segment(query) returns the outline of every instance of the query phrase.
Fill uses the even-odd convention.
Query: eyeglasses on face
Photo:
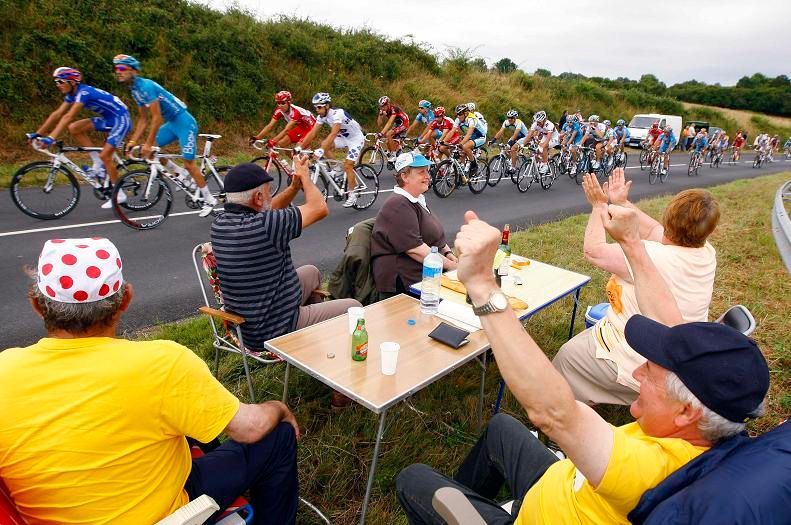
[[[115,65],[114,67],[114,71],[117,72],[123,72],[131,70],[132,68],[128,66],[122,65]]]

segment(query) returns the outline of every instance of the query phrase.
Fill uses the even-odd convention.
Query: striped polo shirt
[[[263,350],[265,341],[294,330],[297,323],[301,298],[301,289],[291,256],[289,242],[301,234],[302,226],[301,212],[295,207],[259,212],[241,205],[225,204],[223,213],[215,218],[211,227],[211,240],[217,263],[217,270],[226,310],[242,316],[247,321],[241,326],[245,345],[254,350]]]

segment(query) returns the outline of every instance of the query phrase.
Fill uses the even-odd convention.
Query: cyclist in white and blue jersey
[[[569,148],[573,161],[571,168],[571,174],[576,173],[578,160],[578,146],[582,143],[584,132],[576,114],[567,115],[566,121],[561,131],[561,145]]]
[[[118,177],[116,167],[112,159],[113,153],[119,146],[131,128],[131,119],[126,105],[117,97],[101,89],[82,83],[82,74],[76,69],[68,67],[59,67],[52,73],[58,90],[64,95],[64,101],[35,132],[26,134],[28,140],[36,139],[45,146],[49,146],[67,129],[78,145],[84,147],[94,146],[86,133],[92,130],[108,133],[105,144],[101,152],[92,151],[89,153],[94,164],[88,174],[98,179],[104,178],[106,172],[114,183]],[[84,107],[100,115],[89,119],[74,120]]]
[[[130,87],[132,96],[139,108],[139,117],[131,138],[127,144],[128,148],[135,145],[145,130],[150,120],[151,125],[145,141],[141,149],[144,158],[148,158],[155,143],[159,148],[178,141],[186,170],[198,186],[203,201],[201,217],[209,214],[217,202],[211,193],[195,161],[197,150],[198,124],[188,110],[186,104],[153,80],[139,76],[140,62],[132,56],[121,54],[113,58],[114,70],[117,80]],[[169,162],[167,166],[174,170],[175,164]],[[126,196],[120,191],[119,196]]]
[[[455,107],[456,118],[452,129],[445,132],[441,138],[441,141],[450,136],[457,130],[462,134],[460,144],[465,155],[469,161],[469,173],[472,177],[477,171],[477,163],[473,154],[473,150],[481,147],[485,144],[487,129],[485,121],[470,110],[467,104],[460,104]]]
[[[435,120],[435,116],[431,102],[427,100],[420,100],[418,104],[418,112],[414,119],[406,131],[405,135],[409,136],[413,129],[419,124],[423,124],[427,130],[429,124]],[[441,136],[441,132],[439,130],[435,130],[429,137],[432,143]],[[422,137],[419,137],[417,142],[420,143]]]
[[[630,137],[630,133],[628,129],[625,124],[625,119],[619,119],[616,124],[615,128],[613,130],[615,139],[615,143],[623,150],[625,146],[626,142]]]
[[[539,142],[538,147],[538,152],[540,156],[540,161],[538,164],[538,169],[539,173],[545,173],[549,170],[548,161],[549,149],[556,147],[559,143],[559,134],[554,125],[548,118],[546,112],[542,110],[534,114],[532,123],[526,141],[529,141],[534,138]]]
[[[517,154],[521,145],[523,145],[528,134],[528,128],[520,118],[518,113],[515,109],[511,109],[506,113],[506,117],[501,127],[490,142],[492,144],[496,143],[504,134],[510,135],[506,142],[509,147],[511,164],[506,172],[511,173],[515,172],[516,158]]]

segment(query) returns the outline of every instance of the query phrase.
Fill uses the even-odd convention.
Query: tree
[[[471,66],[475,69],[482,72],[486,72],[488,69],[486,62],[484,59],[479,57],[480,58],[476,58],[471,62]]]
[[[534,74],[537,76],[546,77],[551,77],[551,72],[546,69],[540,68],[536,70]]]
[[[666,85],[662,82],[658,80],[656,76],[652,74],[643,74],[638,82],[637,87],[642,90],[655,95],[663,95],[666,89]]]
[[[512,61],[511,59],[506,57],[501,59],[494,64],[495,70],[501,73],[506,74],[513,72],[517,69],[517,64]]]

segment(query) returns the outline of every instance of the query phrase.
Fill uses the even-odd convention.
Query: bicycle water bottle
[[[426,256],[423,263],[422,282],[421,286],[420,303],[421,312],[425,314],[434,315],[438,312],[438,307],[440,300],[441,277],[443,266],[443,260],[436,247],[432,247],[430,254]]]

